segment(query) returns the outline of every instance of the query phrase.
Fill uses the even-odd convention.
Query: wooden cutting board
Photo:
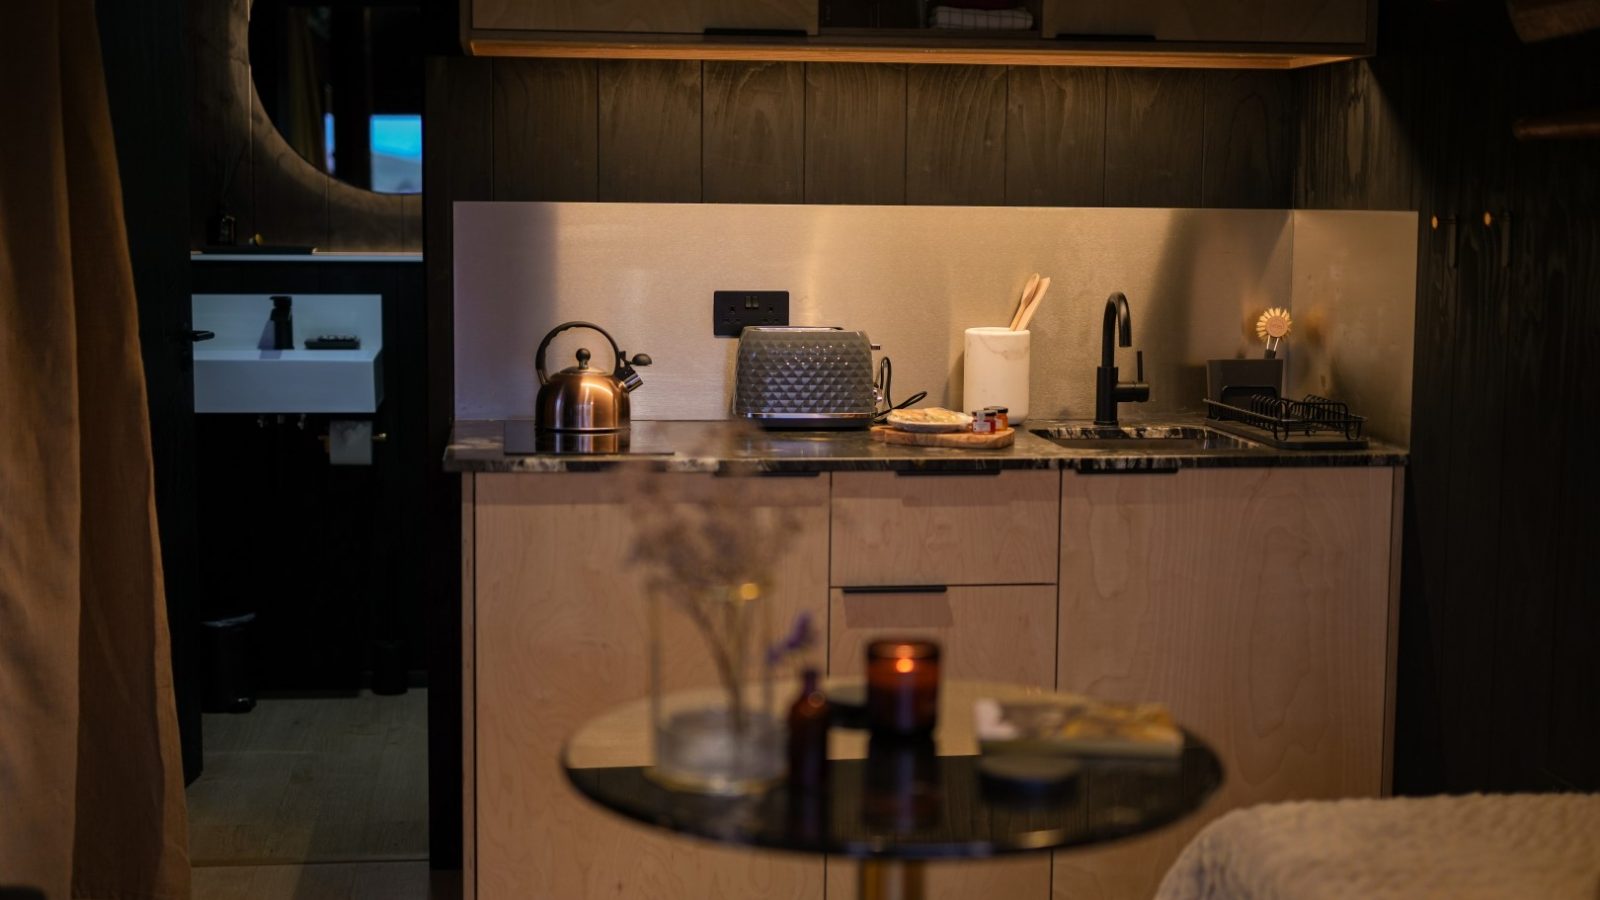
[[[876,425],[871,428],[872,439],[891,444],[969,449],[997,449],[1011,446],[1015,438],[1015,429],[1009,427],[1002,431],[990,434],[977,434],[969,432],[925,433],[904,431],[888,426]]]

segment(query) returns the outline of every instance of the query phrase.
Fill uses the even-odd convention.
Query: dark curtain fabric
[[[92,0],[27,0],[0,8],[0,884],[38,887],[50,898],[187,898],[189,894],[187,830],[154,507],[150,435],[121,197]]]

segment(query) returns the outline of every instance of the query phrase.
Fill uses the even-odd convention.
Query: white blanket
[[[1275,804],[1234,811],[1211,823],[1186,848],[1160,885],[1156,900],[1320,900],[1324,898],[1453,898],[1526,898],[1542,900],[1600,900],[1600,794],[1553,794],[1371,799]]]

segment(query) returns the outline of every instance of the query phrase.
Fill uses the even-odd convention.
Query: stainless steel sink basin
[[[1034,429],[1031,433],[1065,448],[1077,450],[1184,452],[1200,451],[1261,449],[1261,445],[1206,427],[1179,425],[1138,425],[1104,428],[1088,425],[1071,425]]]

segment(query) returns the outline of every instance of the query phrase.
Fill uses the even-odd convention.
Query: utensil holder
[[[994,406],[1007,407],[1010,426],[1015,427],[1024,422],[1029,413],[1030,331],[1015,331],[1002,327],[974,327],[965,330],[965,354],[962,398],[963,410],[968,411]]]

